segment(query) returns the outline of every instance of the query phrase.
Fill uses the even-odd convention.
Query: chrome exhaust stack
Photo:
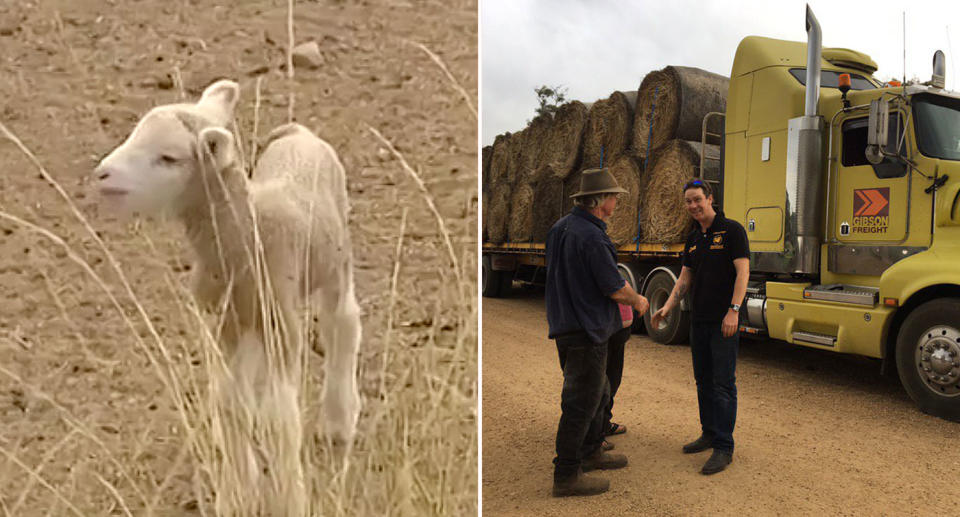
[[[818,108],[821,73],[821,51],[822,47],[821,30],[818,22],[808,4],[806,7],[806,29],[808,36],[808,42],[806,76],[805,109],[804,116],[808,117],[817,116]]]
[[[933,59],[933,71],[930,83],[934,88],[945,89],[945,55],[941,50],[937,50],[934,54]]]
[[[824,203],[821,186],[823,179],[823,119],[818,114],[822,48],[820,26],[808,4],[806,10],[806,28],[808,35],[808,43],[804,116],[790,119],[788,125],[786,184],[786,222],[783,257],[787,259],[786,272],[802,274],[819,274],[820,248],[822,237]]]

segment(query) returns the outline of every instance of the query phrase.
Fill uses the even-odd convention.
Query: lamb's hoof
[[[334,436],[327,434],[324,440],[328,451],[329,456],[332,460],[334,465],[342,469],[347,467],[347,461],[351,454],[353,449],[353,440],[344,438],[339,436]]]
[[[350,389],[342,391],[328,391],[324,399],[324,411],[326,418],[325,427],[327,436],[333,441],[338,441],[348,444],[353,442],[360,410],[360,397],[355,391]]]

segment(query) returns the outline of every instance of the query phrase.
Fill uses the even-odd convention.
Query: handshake
[[[671,297],[664,305],[651,315],[651,327],[658,328],[662,322],[667,316],[673,306]],[[632,300],[630,304],[639,315],[643,315],[649,310],[650,306],[648,299],[642,295],[636,294],[636,297]]]

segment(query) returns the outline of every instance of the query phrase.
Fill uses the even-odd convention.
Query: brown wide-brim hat
[[[608,168],[599,168],[597,169],[587,169],[583,171],[581,179],[580,190],[569,197],[574,198],[589,195],[608,193],[625,193],[629,191],[619,186],[615,178]]]

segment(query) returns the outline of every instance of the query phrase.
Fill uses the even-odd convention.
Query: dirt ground
[[[663,346],[637,334],[626,345],[624,380],[615,399],[614,420],[627,425],[628,433],[611,438],[618,452],[628,455],[629,465],[623,470],[600,473],[611,481],[611,491],[595,497],[556,499],[550,496],[554,442],[562,381],[555,346],[548,338],[542,292],[516,291],[510,298],[482,300],[482,494],[484,515],[937,515],[960,499],[960,451],[953,445],[959,426],[918,412],[896,379],[881,377],[877,361],[800,348],[772,341],[742,341],[737,372],[739,403],[734,461],[727,471],[708,477],[698,472],[709,453],[683,455],[680,446],[699,434],[696,396],[688,346]]]
[[[295,2],[296,41],[317,40],[325,62],[317,69],[296,69],[294,116],[337,148],[347,169],[358,296],[364,314],[360,372],[365,411],[361,417],[359,455],[374,434],[390,433],[417,489],[403,496],[417,514],[466,514],[476,509],[476,311],[468,307],[460,314],[452,303],[458,288],[475,293],[477,201],[477,120],[458,89],[419,44],[436,53],[475,108],[477,96],[477,1],[332,0]],[[262,88],[256,136],[262,139],[270,129],[287,120],[289,87],[285,75],[287,1],[210,2],[197,0],[0,0],[0,121],[31,149],[112,249],[147,312],[164,339],[184,339],[183,309],[170,301],[164,274],[186,283],[192,258],[175,223],[146,221],[137,230],[99,211],[88,180],[97,160],[122,141],[150,106],[197,98],[204,87],[222,76],[241,83],[238,129],[247,153],[251,150],[257,80]],[[0,515],[62,515],[71,504],[88,515],[120,514],[127,503],[137,515],[151,499],[158,515],[194,514],[204,510],[192,469],[175,461],[184,439],[168,395],[104,293],[59,245],[5,218],[0,221],[0,479]],[[12,142],[0,136],[0,212],[28,220],[59,236],[119,294],[119,284],[103,254],[63,200]],[[346,500],[363,501],[366,514],[383,514],[393,507],[395,483],[379,458],[358,456],[355,467],[364,472]],[[435,220],[417,186],[368,127],[381,131],[421,176],[449,230],[455,254],[466,276],[458,286]],[[390,397],[411,401],[403,422],[370,422],[369,414]],[[392,312],[389,303],[402,210],[408,211]],[[439,396],[409,391],[411,373],[434,384],[452,382]],[[403,434],[422,420],[439,416],[445,421],[420,435]],[[382,365],[388,314],[393,317],[391,365]],[[173,357],[179,368],[191,369],[190,357]],[[441,450],[449,459],[431,461]],[[397,390],[386,397],[380,389]]]

